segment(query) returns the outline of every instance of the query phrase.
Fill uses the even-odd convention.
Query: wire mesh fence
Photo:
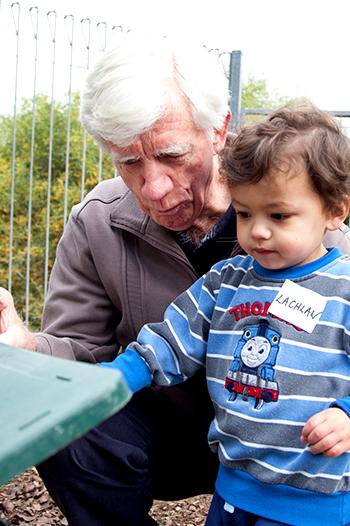
[[[2,51],[0,58],[1,71],[6,72],[6,81],[0,84],[0,203],[1,209],[0,230],[1,234],[0,283],[12,292],[17,306],[26,324],[35,330],[39,327],[43,301],[47,291],[50,271],[54,260],[56,247],[68,218],[72,205],[80,201],[96,183],[116,175],[113,164],[93,142],[79,124],[79,92],[90,65],[107,49],[111,48],[120,32],[126,32],[127,28],[102,20],[96,21],[86,17],[79,18],[70,14],[59,14],[55,10],[43,11],[34,6],[26,8],[19,2],[0,1],[0,44]],[[210,52],[217,53],[226,71],[229,84],[232,65],[232,53],[211,48]],[[239,77],[240,52],[234,52],[235,75]],[[239,90],[237,85],[233,111],[238,112]]]

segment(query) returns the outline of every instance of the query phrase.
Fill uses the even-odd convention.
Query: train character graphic
[[[243,400],[248,401],[250,397],[255,400],[254,405],[255,409],[260,409],[265,403],[278,401],[279,389],[278,384],[275,380],[275,373],[274,368],[279,348],[280,334],[269,326],[268,320],[260,320],[258,325],[249,327],[244,330],[236,346],[234,353],[234,358],[226,377],[225,382],[225,387],[230,393],[229,401],[234,401],[239,394]]]

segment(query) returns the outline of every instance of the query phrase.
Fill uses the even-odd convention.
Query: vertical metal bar
[[[114,31],[119,32],[124,32],[124,29],[122,25],[114,25],[111,30],[113,35],[113,33]],[[118,177],[118,172],[116,167],[114,167],[114,177]],[[127,30],[128,33],[131,30]]]
[[[102,35],[102,40],[100,34],[100,41],[101,45],[100,49],[103,53],[106,49],[107,43],[107,26],[106,22],[98,22],[96,28],[97,26],[97,30],[98,34],[100,33],[99,29],[103,27],[104,31]],[[98,171],[98,182],[101,182],[102,178],[102,169],[103,155],[103,151],[101,147],[99,149]]]
[[[114,25],[111,30],[113,35],[114,30],[115,31],[122,32],[124,31],[124,29],[122,25]],[[114,167],[114,177],[118,177],[118,172],[116,167]],[[131,30],[127,30],[128,33]]]
[[[80,21],[87,54],[87,59],[86,68],[88,71],[90,64],[90,53],[91,31],[91,20],[88,18],[84,18]],[[82,160],[81,185],[81,201],[84,197],[85,193],[85,182],[86,160],[86,152],[87,136],[87,132],[84,127],[83,132]],[[87,26],[87,35],[84,29],[84,25]]]
[[[107,23],[103,21],[96,24],[97,32],[100,42],[100,50],[104,52],[106,50],[107,42]]]
[[[73,49],[74,27],[74,15],[66,15],[64,18],[66,24],[69,42],[70,50],[69,80],[68,97],[67,120],[66,145],[65,177],[64,194],[64,205],[63,220],[64,226],[66,225],[68,212],[68,191],[69,169],[70,145],[71,117],[72,93],[72,80],[73,58]],[[70,21],[70,28],[67,27],[67,21]]]
[[[50,116],[49,146],[48,167],[47,197],[46,216],[45,248],[44,275],[44,297],[46,296],[48,287],[48,277],[49,273],[48,269],[50,242],[49,235],[50,237],[50,221],[51,199],[52,166],[53,146],[54,111],[55,102],[54,99],[55,72],[56,58],[56,24],[57,18],[56,11],[47,11],[47,17],[52,43],[52,59],[51,82],[51,93]]]
[[[33,89],[32,112],[31,138],[30,153],[29,193],[28,198],[28,218],[27,241],[26,275],[26,287],[25,310],[25,322],[28,326],[29,316],[29,307],[30,285],[30,269],[31,247],[31,235],[32,213],[32,200],[33,182],[34,160],[35,131],[36,111],[36,92],[37,70],[38,48],[38,7],[31,7],[29,10],[33,28],[34,44],[35,49],[34,60],[34,72]],[[33,12],[36,13],[35,19],[33,19]]]
[[[99,149],[98,170],[98,182],[101,182],[102,178],[102,171],[103,153],[101,146]]]
[[[231,96],[230,101],[230,108],[232,113],[232,117],[230,129],[232,129],[237,123],[240,112],[241,86],[241,51],[235,50],[237,51],[231,51],[230,61],[229,78],[229,88]]]
[[[19,42],[20,4],[17,2],[13,2],[11,6],[15,28],[16,36],[16,50],[15,73],[14,100],[13,118],[12,141],[11,175],[10,204],[10,220],[9,243],[8,279],[8,289],[11,293],[12,287],[12,271],[13,249],[13,231],[14,209],[15,174],[16,145],[17,127],[17,107],[18,85],[19,48]],[[14,14],[14,8],[17,8],[17,18]]]
[[[229,63],[231,58],[231,54],[230,52],[222,51],[224,52],[219,52],[218,57],[223,68],[226,76],[229,82],[230,73],[229,75],[229,72],[230,65]]]

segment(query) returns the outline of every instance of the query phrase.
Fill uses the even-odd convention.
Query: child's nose
[[[269,227],[265,224],[262,222],[255,222],[252,228],[252,229],[251,233],[253,238],[260,239],[269,239],[271,236],[271,231]]]

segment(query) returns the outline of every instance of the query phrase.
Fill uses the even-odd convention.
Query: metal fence
[[[251,109],[240,108],[238,120],[242,122],[246,122],[250,117],[255,118],[260,118],[267,115],[271,112],[271,109]],[[334,110],[328,109],[327,111],[332,114],[338,119],[345,134],[350,137],[350,111]]]
[[[91,63],[107,49],[112,47],[117,34],[128,30],[120,25],[76,17],[70,14],[60,15],[55,10],[41,11],[35,6],[23,7],[20,2],[0,1],[0,64],[3,75],[0,91],[0,198],[1,213],[0,226],[1,243],[0,266],[0,283],[14,294],[16,304],[26,324],[38,329],[42,305],[46,292],[57,243],[68,217],[71,206],[82,199],[86,192],[99,181],[115,176],[114,167],[80,127],[78,116],[78,93]],[[235,120],[239,114],[241,52],[237,51],[224,51],[211,48],[210,52],[217,53],[225,68],[231,93],[231,109]]]

